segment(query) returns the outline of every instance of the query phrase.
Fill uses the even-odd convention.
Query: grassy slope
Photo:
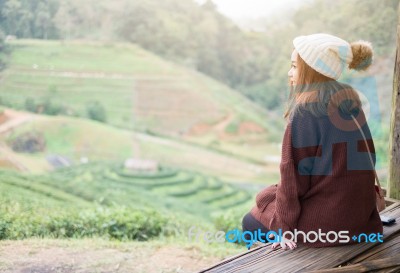
[[[122,169],[118,162],[113,164],[99,162],[62,169],[51,173],[39,175],[25,175],[4,171],[0,171],[0,196],[2,201],[0,205],[0,238],[7,239],[20,239],[33,236],[56,237],[90,237],[91,231],[103,228],[109,217],[108,208],[114,213],[110,217],[116,217],[120,226],[127,225],[132,221],[136,222],[135,218],[131,219],[133,212],[140,210],[142,217],[149,218],[149,228],[162,217],[167,219],[162,228],[162,236],[177,236],[177,240],[186,235],[189,228],[194,225],[198,228],[212,230],[222,230],[226,231],[240,226],[241,217],[248,211],[253,203],[254,192],[241,189],[223,181],[196,173],[178,169],[165,169],[156,174],[148,176],[133,174]],[[160,215],[147,214],[148,209],[156,210]],[[128,214],[119,214],[125,210]],[[82,220],[87,224],[80,224]],[[64,229],[69,233],[62,233]]]
[[[13,271],[20,267],[41,270],[47,268],[85,268],[90,271],[112,267],[121,262],[120,272],[132,272],[132,267],[137,272],[158,272],[162,269],[174,270],[182,267],[189,270],[196,270],[217,262],[220,258],[236,254],[245,250],[244,246],[230,243],[208,243],[202,240],[189,240],[187,236],[189,227],[194,226],[198,232],[222,230],[226,231],[231,227],[240,225],[241,216],[250,206],[249,201],[222,210],[220,206],[223,201],[231,202],[228,196],[220,198],[218,202],[205,203],[201,201],[201,191],[212,192],[215,197],[222,196],[229,185],[221,182],[223,186],[219,188],[212,182],[198,192],[185,196],[173,197],[162,183],[170,181],[178,181],[182,175],[189,175],[184,170],[166,179],[140,179],[132,177],[124,177],[114,172],[119,169],[110,163],[78,166],[39,176],[23,175],[0,171],[0,236],[3,242],[0,252],[4,259],[0,259],[0,269]],[[162,232],[143,241],[124,239],[120,240],[106,236],[90,235],[93,230],[109,225],[129,236],[130,232],[125,231],[125,227],[140,226],[142,222],[137,221],[137,215],[131,215],[140,208],[142,217],[147,218],[149,232],[161,216],[167,219]],[[214,223],[209,216],[221,213],[227,215],[236,210],[236,216],[227,223]],[[19,264],[21,259],[13,260],[13,256],[7,257],[7,246],[12,247],[19,257],[29,256],[29,264]],[[127,208],[127,214],[118,214],[107,216],[108,207],[112,211]],[[136,263],[145,260],[152,256],[157,256],[157,263],[142,263],[139,268]],[[126,264],[126,252],[136,254],[128,260],[135,260],[135,263]],[[146,214],[148,208],[157,210],[160,215]],[[114,173],[116,180],[106,178],[105,173]],[[77,216],[77,209],[81,219],[87,219],[84,226]],[[177,255],[181,258],[172,262],[171,258]],[[74,226],[78,229],[75,233],[69,234]],[[90,260],[101,259],[99,263],[90,262]],[[195,260],[198,267],[190,266]],[[119,252],[112,249],[124,249]],[[151,183],[156,186],[148,188]],[[108,255],[114,251],[112,258]],[[66,254],[60,256],[60,251]],[[243,191],[237,190],[238,195]],[[77,259],[83,255],[83,259]]]
[[[137,143],[140,148],[140,157],[156,159],[163,164],[198,171],[210,175],[214,175],[234,181],[246,181],[259,182],[264,184],[275,183],[278,178],[278,165],[271,164],[266,166],[253,163],[209,150],[203,147],[190,145],[171,139],[165,139],[140,133],[133,133],[127,130],[116,128],[99,122],[77,118],[59,116],[53,117],[36,115],[32,121],[21,125],[3,138],[7,143],[11,143],[18,136],[26,132],[37,131],[44,135],[46,142],[46,149],[43,153],[29,154],[13,153],[15,157],[31,171],[36,172],[45,169],[43,160],[44,156],[55,154],[65,156],[75,161],[87,156],[90,160],[118,160],[122,161],[126,158],[133,156],[133,142]]]
[[[33,98],[37,103],[49,97],[56,104],[62,104],[70,109],[70,114],[86,117],[86,107],[90,102],[99,101],[107,110],[107,122],[118,127],[131,128],[133,124],[136,129],[175,138],[263,162],[264,154],[277,155],[279,151],[274,144],[268,144],[271,140],[279,142],[282,125],[279,118],[273,116],[228,87],[201,74],[165,61],[158,57],[134,45],[124,44],[108,44],[84,42],[73,42],[65,43],[58,41],[17,40],[10,44],[13,49],[8,67],[2,74],[0,89],[2,102],[15,108],[22,109],[27,98]],[[238,132],[239,124],[249,122],[262,129],[260,133]],[[197,125],[210,127],[212,129],[201,135],[191,134],[191,129]],[[233,117],[229,122],[217,130],[217,125],[225,120],[228,116]]]

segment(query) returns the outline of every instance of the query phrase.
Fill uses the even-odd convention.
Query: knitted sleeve
[[[270,221],[269,230],[278,231],[280,227],[283,232],[288,231],[292,231],[296,228],[301,209],[300,201],[302,197],[309,189],[314,160],[317,154],[319,143],[319,130],[316,118],[309,111],[302,114],[296,114],[292,120],[287,126],[285,132],[282,145],[282,154],[280,166],[280,171],[281,179],[276,190],[276,204],[274,214]]]
[[[266,209],[267,205],[275,200],[276,196],[277,185],[275,184],[276,185],[271,185],[265,188],[257,194],[256,199],[256,204],[260,212],[262,212]]]

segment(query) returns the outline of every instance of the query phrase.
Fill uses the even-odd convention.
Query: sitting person
[[[372,63],[373,51],[369,42],[361,41],[350,43],[329,34],[318,33],[312,35],[296,37],[293,41],[294,47],[291,57],[291,68],[288,73],[291,88],[286,112],[284,116],[287,121],[287,126],[283,137],[280,170],[281,179],[278,184],[267,187],[257,194],[255,206],[244,217],[242,223],[243,231],[282,232],[298,230],[303,232],[296,239],[283,237],[272,244],[272,248],[280,247],[294,249],[300,243],[313,247],[333,246],[356,243],[352,237],[360,234],[383,233],[383,227],[376,207],[374,165],[376,160],[374,144],[358,94],[350,85],[336,81],[346,66],[351,69],[364,70]],[[372,165],[367,147],[371,152],[374,162]],[[346,236],[347,240],[340,240],[340,232]],[[365,136],[365,141],[356,123],[358,123]],[[325,234],[325,238],[317,237],[318,232]],[[306,236],[311,231],[315,236]],[[267,237],[274,238],[272,233]]]

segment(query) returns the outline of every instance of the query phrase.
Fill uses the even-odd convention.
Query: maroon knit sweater
[[[338,122],[332,124],[332,119],[327,116],[317,117],[306,110],[301,114],[295,114],[292,120],[288,124],[283,138],[280,168],[281,179],[279,184],[270,186],[259,192],[256,198],[256,205],[251,209],[251,214],[267,228],[276,231],[280,228],[284,231],[291,231],[295,229],[306,232],[320,230],[324,232],[346,230],[350,237],[364,233],[383,233],[383,227],[375,204],[374,176],[365,143],[359,130],[354,124],[353,130],[344,130]],[[361,124],[374,160],[375,162],[375,149],[369,128],[366,122]],[[331,243],[318,241],[314,243],[304,243],[308,246],[317,247],[351,244],[356,242],[350,239],[349,243]],[[342,124],[349,125],[354,121],[350,119],[342,119]],[[366,118],[361,110],[357,119]],[[296,242],[304,244],[301,235]]]

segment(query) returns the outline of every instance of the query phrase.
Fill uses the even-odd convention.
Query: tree
[[[60,5],[58,10],[53,19],[54,22],[56,26],[61,34],[61,38],[67,40],[71,39],[72,33],[73,27],[74,29],[75,17],[73,12],[73,8],[71,3],[62,1]]]
[[[36,18],[35,16],[34,26],[36,37],[44,39],[48,39],[49,34],[49,30],[51,23],[51,16],[48,5],[47,4],[43,2],[39,2],[39,3],[36,10]]]
[[[89,103],[87,107],[87,113],[89,118],[94,120],[102,122],[106,122],[107,117],[106,116],[106,111],[104,107],[100,102],[96,101],[95,102]]]
[[[30,112],[35,112],[37,111],[37,107],[35,101],[32,97],[29,97],[25,99],[25,104],[24,106],[25,110],[29,111]]]
[[[16,0],[8,0],[4,5],[3,9],[1,10],[1,14],[5,21],[5,27],[7,34],[13,35],[17,35],[17,34],[19,27],[20,22],[19,22],[18,18],[21,12],[21,8],[22,6],[20,1]]]
[[[398,15],[399,19],[397,29],[397,47],[395,65],[394,72],[392,104],[391,131],[390,135],[389,150],[390,161],[389,172],[390,177],[389,184],[389,197],[400,200],[400,121],[400,55],[400,5],[399,3],[398,11]]]

